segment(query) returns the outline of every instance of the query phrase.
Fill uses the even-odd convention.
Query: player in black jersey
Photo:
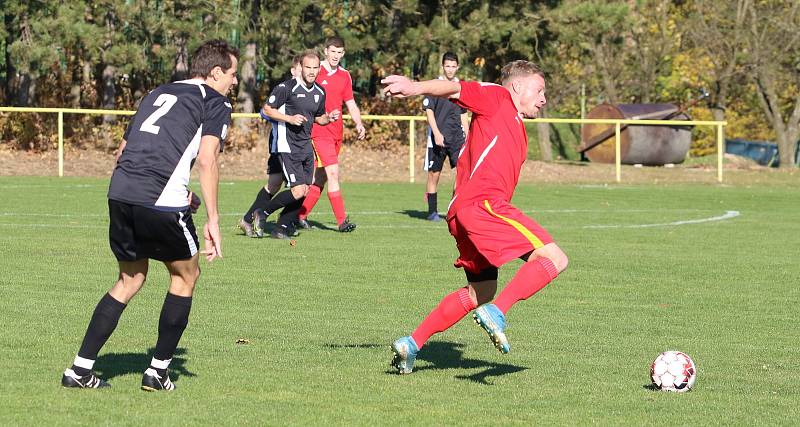
[[[278,194],[266,203],[263,210],[256,210],[253,223],[257,235],[264,234],[260,228],[261,218],[265,218],[282,207],[284,211],[271,234],[272,238],[286,239],[293,233],[292,228],[313,177],[315,158],[311,140],[312,122],[323,125],[339,119],[341,113],[337,109],[326,114],[325,109],[325,91],[314,82],[320,67],[319,55],[311,49],[302,53],[300,76],[281,83],[274,88],[262,109],[262,115],[276,121],[277,149],[282,170],[289,189]]]
[[[468,126],[466,110],[447,99],[434,97],[424,97],[423,104],[429,126],[426,157],[424,169],[428,171],[428,176],[426,190],[426,199],[428,203],[428,220],[436,222],[441,221],[438,211],[437,200],[437,187],[445,159],[449,157],[450,168],[456,168],[459,154],[464,144]],[[438,78],[453,81],[459,81],[456,76],[459,66],[458,58],[453,52],[446,52],[442,58],[442,75]]]
[[[263,210],[269,201],[280,189],[285,180],[277,149],[278,131],[278,122],[269,118],[261,111],[260,113],[262,118],[270,123],[270,131],[268,143],[269,156],[266,170],[268,177],[267,184],[260,190],[250,208],[238,222],[237,227],[248,237],[263,237],[263,224],[254,227],[253,222],[253,215],[258,209]],[[302,55],[294,55],[290,72],[293,78],[297,78],[301,76],[302,65],[301,63]]]
[[[124,135],[108,191],[110,245],[119,265],[119,279],[97,304],[72,367],[65,370],[61,381],[64,387],[87,388],[107,387],[108,383],[96,376],[92,369],[99,352],[114,330],[125,307],[143,286],[148,272],[149,259],[163,261],[170,275],[170,286],[161,311],[154,355],[142,378],[142,390],[172,390],[176,388],[169,377],[168,367],[188,321],[194,287],[200,273],[198,262],[198,240],[192,218],[188,185],[191,167],[196,163],[208,218],[203,230],[206,260],[211,261],[222,256],[217,205],[218,177],[217,155],[221,152],[231,119],[231,105],[227,97],[230,88],[237,83],[238,50],[221,40],[212,40],[201,45],[192,55],[189,80],[161,85],[145,96]]]

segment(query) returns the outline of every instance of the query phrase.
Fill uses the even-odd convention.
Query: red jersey
[[[352,88],[352,80],[349,72],[339,66],[332,70],[329,69],[326,63],[322,63],[316,79],[316,83],[325,90],[326,97],[325,106],[326,113],[336,110],[342,110],[342,106],[344,102],[354,99]],[[342,140],[343,130],[343,125],[341,119],[324,126],[319,125],[315,123],[312,129],[312,139],[317,138],[330,138],[338,140]]]
[[[522,166],[527,156],[528,141],[523,121],[507,89],[497,84],[474,82],[460,82],[461,88],[459,98],[453,101],[469,110],[473,113],[467,140],[459,157],[453,198],[448,209],[448,219],[456,216],[460,208],[487,200],[499,200],[510,202],[517,184]]]

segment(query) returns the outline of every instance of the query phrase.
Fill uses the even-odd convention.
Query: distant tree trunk
[[[178,36],[176,43],[177,49],[175,65],[172,76],[172,81],[178,81],[187,79],[189,74],[188,55],[186,44],[187,41],[185,36]]]
[[[540,152],[540,156],[542,161],[550,162],[553,160],[551,140],[550,137],[550,123],[537,123],[538,137],[538,141]],[[542,109],[540,116],[542,118],[546,117],[545,111]]]
[[[102,73],[102,109],[115,109],[116,85],[115,86],[116,67],[106,64]],[[115,123],[115,115],[103,115],[103,124]]]
[[[240,112],[251,113],[255,111],[256,89],[256,62],[257,46],[255,42],[248,42],[241,57],[240,74],[240,79],[238,83],[237,108]],[[238,119],[236,126],[243,130],[248,126],[249,120]]]
[[[69,70],[70,70],[69,75],[70,86],[69,95],[69,103],[72,108],[80,108],[81,94],[81,89],[82,71],[80,65],[80,57],[82,53],[79,49],[76,54],[70,55]]]
[[[4,25],[6,33],[5,44],[5,53],[4,57],[5,63],[5,73],[6,77],[3,104],[10,104],[15,97],[14,82],[16,73],[16,69],[11,59],[11,55],[9,47],[14,41],[12,34],[14,33],[13,27],[14,15],[7,13],[4,16]]]
[[[93,79],[92,67],[91,62],[81,57],[80,60],[82,70],[81,77],[81,106],[86,107],[94,107],[96,104],[96,90],[92,83]]]

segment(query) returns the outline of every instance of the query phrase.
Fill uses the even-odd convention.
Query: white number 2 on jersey
[[[177,97],[175,95],[167,94],[162,94],[158,96],[153,105],[160,107],[150,115],[142,124],[140,128],[141,131],[147,132],[158,135],[160,127],[155,125],[154,123],[168,112],[174,105],[177,101]]]

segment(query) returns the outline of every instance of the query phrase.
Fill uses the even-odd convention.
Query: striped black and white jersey
[[[303,83],[301,78],[293,78],[277,85],[271,93],[266,104],[284,114],[289,115],[301,114],[306,117],[307,121],[299,126],[280,121],[273,125],[271,139],[279,153],[289,153],[312,152],[311,137],[311,130],[315,118],[325,114],[325,91],[315,83],[308,87]]]
[[[145,96],[124,134],[126,144],[113,173],[107,198],[125,203],[169,211],[183,210],[188,206],[188,186],[191,168],[199,151],[201,137],[209,135],[219,137],[221,151],[230,125],[232,108],[228,98],[219,93],[198,78],[161,85]]]

